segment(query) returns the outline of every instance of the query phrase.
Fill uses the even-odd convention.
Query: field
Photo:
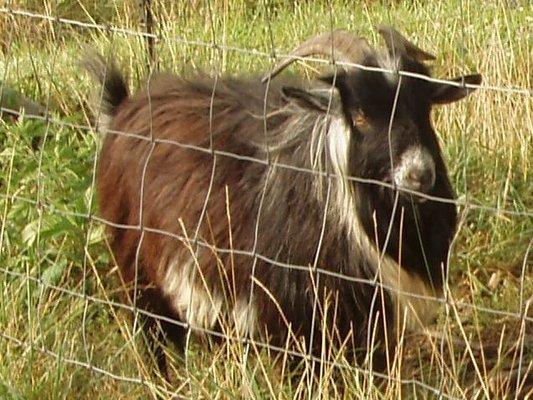
[[[282,356],[275,362],[267,349],[233,342],[211,347],[193,341],[185,365],[182,359],[173,361],[175,379],[171,385],[154,372],[140,335],[132,329],[131,311],[120,306],[122,286],[104,234],[104,225],[92,216],[98,215],[94,186],[94,168],[101,137],[94,129],[94,85],[77,62],[91,50],[114,55],[129,77],[131,88],[140,88],[148,72],[147,40],[134,32],[147,31],[137,0],[61,0],[9,0],[0,9],[0,82],[3,93],[21,93],[45,107],[48,118],[29,118],[4,111],[0,124],[0,399],[125,399],[169,397],[208,399],[256,398],[475,399],[533,398],[533,154],[533,7],[528,0],[469,1],[300,1],[152,1],[155,31],[161,37],[152,48],[160,69],[187,74],[198,68],[213,74],[261,74],[271,66],[273,49],[285,54],[308,36],[334,28],[355,30],[376,45],[381,41],[372,26],[382,23],[393,25],[422,47],[435,53],[434,76],[445,77],[481,72],[484,86],[464,101],[434,111],[434,122],[458,197],[460,228],[453,246],[446,304],[442,306],[438,323],[422,333],[406,337],[402,355],[384,379],[347,363],[340,355],[333,355],[318,377],[308,373],[311,363],[302,363],[298,371],[291,372]],[[312,75],[317,64],[291,68]]]

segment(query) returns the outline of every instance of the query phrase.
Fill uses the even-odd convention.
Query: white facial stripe
[[[330,124],[328,135],[329,149],[330,157],[336,174],[343,176],[347,175],[348,156],[351,132],[344,119],[345,118],[334,118]]]
[[[330,209],[333,218],[346,227],[351,238],[350,242],[361,251],[361,255],[373,261],[372,265],[377,264],[377,270],[371,272],[378,274],[379,279],[388,289],[393,301],[398,320],[403,321],[408,331],[415,331],[428,324],[434,317],[438,308],[433,301],[409,295],[432,297],[436,295],[429,285],[417,275],[410,274],[397,264],[395,260],[387,255],[382,255],[367,235],[360,221],[356,211],[355,197],[357,194],[350,182],[346,179],[349,174],[348,164],[350,137],[350,131],[343,119],[332,120],[328,134],[328,149],[334,171],[339,177],[340,183],[332,193],[332,202]],[[434,176],[434,163],[433,159],[427,150],[413,147],[404,154],[406,160],[401,168],[411,165],[431,167]]]
[[[394,183],[399,187],[417,191],[420,190],[425,190],[432,187],[435,181],[435,163],[432,156],[428,150],[421,146],[413,146],[404,151],[399,162],[395,167],[393,174]],[[421,182],[421,177],[425,174],[427,182]]]

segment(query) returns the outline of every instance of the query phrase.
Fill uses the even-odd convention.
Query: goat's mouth
[[[427,178],[421,179],[412,179],[409,177],[395,175],[392,181],[396,189],[402,197],[407,198],[417,203],[425,203],[428,199],[427,195],[431,192],[434,186],[435,179],[433,174]]]
[[[427,191],[421,191],[419,187],[416,187],[404,185],[399,185],[394,182],[394,180],[386,180],[385,182],[393,186],[395,188],[391,191],[395,196],[398,195],[400,201],[405,204],[410,204],[412,203],[417,204],[421,204],[426,203],[429,199],[427,196],[431,194]]]
[[[426,197],[427,193],[423,191],[420,191],[420,187],[416,185],[410,185],[398,184],[395,180],[392,174],[388,174],[383,178],[379,180],[384,183],[380,186],[381,193],[390,193],[388,194],[394,196],[398,195],[401,200],[409,202],[422,203],[426,202],[429,199]]]
[[[420,187],[406,186],[395,185],[398,193],[400,197],[404,202],[409,203],[421,204],[425,203],[429,200],[428,196],[430,192],[425,190],[420,190]]]
[[[419,184],[405,184],[405,182],[399,184],[395,180],[393,174],[388,174],[378,180],[384,183],[379,187],[379,191],[382,196],[389,197],[392,201],[397,196],[402,203],[406,205],[413,204],[421,204],[425,203],[429,200],[428,196],[432,188],[432,186],[428,188],[424,188]]]
[[[404,192],[403,196],[411,202],[415,203],[422,204],[428,201],[428,198],[424,196],[426,194],[422,193],[414,193]]]

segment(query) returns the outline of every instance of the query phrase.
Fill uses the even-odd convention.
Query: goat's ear
[[[445,104],[455,102],[465,97],[474,91],[475,88],[460,87],[442,83],[436,83],[433,87],[431,102],[434,104]],[[475,74],[473,75],[469,75],[458,77],[451,80],[454,82],[479,85],[482,80],[481,74]]]
[[[330,74],[318,77],[318,80],[327,84],[337,89],[341,95],[348,93],[346,82],[346,74],[342,72],[337,73],[339,74]]]
[[[315,94],[305,90],[299,88],[286,86],[282,88],[282,92],[283,98],[287,101],[295,104],[299,107],[303,109],[309,109],[321,112],[327,112],[330,102],[328,97],[319,94]]]

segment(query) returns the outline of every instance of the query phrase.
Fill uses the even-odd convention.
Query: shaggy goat
[[[126,283],[138,287],[137,306],[182,322],[185,326],[163,322],[160,327],[167,337],[182,344],[187,327],[194,331],[213,330],[240,337],[259,338],[277,346],[293,343],[314,354],[320,354],[323,342],[335,348],[346,342],[368,354],[374,344],[393,344],[397,329],[414,329],[431,321],[437,304],[424,298],[441,294],[450,243],[456,228],[456,209],[452,201],[438,201],[423,195],[452,200],[454,195],[430,117],[432,105],[457,101],[472,90],[375,69],[402,70],[428,76],[428,67],[422,62],[433,58],[390,27],[379,28],[388,50],[376,51],[365,40],[341,30],[308,39],[292,55],[262,81],[258,78],[212,78],[199,74],[191,79],[163,74],[150,79],[146,90],[130,97],[124,79],[114,66],[96,58],[88,67],[104,85],[106,133],[98,165],[98,192],[102,217],[110,222],[111,247]],[[338,66],[335,73],[322,76],[306,88],[295,78],[272,78],[296,58],[313,54],[332,56],[336,62],[361,64],[363,68]],[[480,75],[468,75],[454,81],[479,84]],[[159,356],[160,367],[165,365],[164,357]]]

